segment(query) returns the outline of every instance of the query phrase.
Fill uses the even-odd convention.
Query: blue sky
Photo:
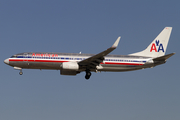
[[[0,77],[0,119],[5,120],[50,120],[48,119],[75,120],[108,120],[112,119],[117,120],[121,119],[126,120],[139,120],[143,119],[150,120],[167,120],[171,119],[175,120],[179,120],[180,104],[179,88],[180,81],[179,66],[178,61],[180,58],[179,54],[180,16],[180,10],[179,6],[180,2],[176,0],[164,0],[163,2],[160,0],[128,0],[124,1],[114,0],[109,1],[97,0],[86,1],[80,0],[68,0],[64,1],[53,0],[49,1],[45,0],[33,0],[29,1],[19,0],[2,0],[0,3],[0,38],[1,42],[0,47],[0,66],[1,70]],[[176,54],[168,60],[166,64],[150,69],[128,72],[110,73],[112,72],[93,73],[90,80],[86,81],[84,77],[85,73],[78,74],[76,77],[59,75],[59,71],[53,70],[23,70],[24,75],[20,76],[18,71],[3,63],[4,60],[14,54],[24,52],[54,52],[77,53],[99,53],[112,45],[119,35],[121,38],[118,48],[111,54],[120,54],[124,55],[140,51],[146,48],[151,42],[162,30],[166,26],[174,27],[173,28],[168,47],[166,53],[176,52]]]

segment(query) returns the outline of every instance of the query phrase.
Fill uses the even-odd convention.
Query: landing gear
[[[23,73],[21,68],[19,74],[20,75],[24,74]]]
[[[21,71],[18,73],[21,75],[24,73]]]
[[[14,67],[15,70],[20,70],[19,74],[22,75],[23,74],[22,69],[23,68],[18,67]]]
[[[90,78],[91,74],[91,73],[88,69],[86,72],[85,78],[88,80]]]

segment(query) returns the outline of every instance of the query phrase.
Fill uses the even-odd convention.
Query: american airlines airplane
[[[11,57],[4,60],[4,63],[13,67],[17,70],[20,70],[19,74],[21,75],[23,74],[22,69],[45,69],[60,70],[60,74],[63,75],[76,75],[84,71],[86,72],[85,79],[89,79],[91,75],[91,72],[98,72],[105,71],[116,72],[129,71],[142,69],[147,68],[152,68],[158,65],[163,64],[165,63],[168,58],[175,54],[176,53],[173,53],[166,55],[165,54],[168,43],[172,29],[172,27],[165,27],[162,31],[152,42],[146,49],[140,52],[135,53],[127,55],[107,55],[111,52],[117,47],[120,40],[120,37],[118,37],[114,44],[109,48],[100,53],[96,54],[92,54],[70,53],[58,53],[36,52],[28,52],[16,54]]]

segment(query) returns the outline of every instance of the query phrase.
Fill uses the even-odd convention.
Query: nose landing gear
[[[22,70],[20,70],[19,75],[22,75],[23,74]]]
[[[19,74],[22,75],[23,74],[22,69],[23,68],[18,67],[14,67],[15,70],[20,70]]]
[[[85,77],[88,81],[89,77],[90,79],[91,73],[89,70],[86,70],[86,74]]]

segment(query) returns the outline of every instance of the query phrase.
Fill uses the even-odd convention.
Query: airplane
[[[14,67],[14,69],[19,70],[20,70],[19,74],[21,75],[23,74],[22,69],[43,69],[60,70],[60,74],[63,75],[74,75],[74,76],[80,73],[85,71],[86,74],[85,77],[88,80],[91,76],[91,72],[99,72],[103,71],[116,72],[130,71],[148,68],[152,68],[158,65],[166,63],[166,60],[170,57],[176,53],[173,53],[166,55],[165,54],[168,43],[172,29],[172,27],[165,27],[161,32],[152,42],[146,49],[140,52],[135,53],[127,55],[107,55],[111,52],[116,49],[119,43],[121,37],[118,37],[117,39],[111,47],[97,54],[92,54],[72,53],[59,53],[37,52],[28,52],[16,54],[4,60],[4,63],[10,66]]]

